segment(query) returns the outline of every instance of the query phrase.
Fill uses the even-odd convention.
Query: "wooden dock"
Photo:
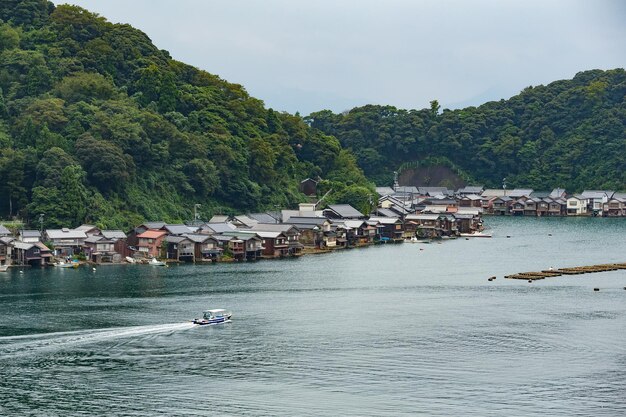
[[[624,269],[626,271],[626,263],[616,263],[612,264],[604,264],[588,266],[584,266],[565,268],[545,270],[538,272],[523,272],[505,276],[505,278],[512,279],[519,279],[531,281],[565,275],[578,275],[582,274],[612,271]]]

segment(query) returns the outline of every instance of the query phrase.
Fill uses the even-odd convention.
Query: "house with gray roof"
[[[88,237],[84,231],[73,229],[64,228],[62,229],[48,229],[45,231],[46,241],[50,242],[54,247],[54,256],[72,256],[81,252],[85,242]]]
[[[122,239],[126,239],[127,237],[125,233],[123,231],[119,230],[102,230],[101,233],[105,238],[115,240]]]
[[[166,224],[160,229],[165,231],[170,235],[182,235],[186,234],[193,233],[194,230],[188,226],[183,224]]]
[[[434,197],[439,195],[446,196],[450,196],[454,195],[454,192],[446,187],[432,187],[426,186],[428,187],[418,187],[419,195]]]
[[[350,205],[348,204],[336,204],[330,205],[323,211],[324,216],[330,219],[361,219],[365,218],[365,215]]]
[[[484,186],[480,185],[475,185],[477,186],[467,186],[458,190],[457,194],[462,196],[465,195],[480,195],[484,190]]]
[[[389,195],[393,195],[394,193],[394,192],[393,188],[389,187],[376,187],[375,189],[378,195],[382,197],[383,196]]]
[[[210,224],[217,223],[226,223],[230,220],[230,216],[226,215],[214,215],[209,221]]]
[[[11,233],[9,229],[4,226],[5,225],[0,224],[0,237],[9,236],[11,235]]]
[[[514,199],[518,199],[522,197],[528,197],[532,194],[534,190],[532,189],[514,189],[504,194]]]
[[[280,212],[266,212],[262,213],[249,213],[247,216],[251,219],[259,223],[269,224],[274,223],[278,223],[281,216]]]
[[[27,243],[35,243],[40,241],[41,239],[41,232],[38,230],[20,230],[18,233],[18,240]]]

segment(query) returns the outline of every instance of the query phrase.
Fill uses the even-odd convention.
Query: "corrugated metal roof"
[[[83,239],[88,238],[84,231],[76,230],[77,229],[72,230],[68,229],[47,229],[46,233],[50,239]]]
[[[359,218],[364,217],[364,214],[359,211],[352,206],[348,204],[336,204],[334,205],[329,205],[327,209],[331,210],[343,218]]]

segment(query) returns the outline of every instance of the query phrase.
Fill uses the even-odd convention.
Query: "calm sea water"
[[[72,270],[50,269],[0,274],[0,415],[78,416],[83,415],[338,416],[342,415],[523,416],[618,416],[626,413],[626,271],[553,278],[531,284],[503,279],[504,274],[557,267],[626,261],[626,221],[618,219],[486,219],[494,239],[453,240],[441,243],[390,245],[289,260],[228,265],[159,267],[127,265]],[[232,309],[235,315],[231,324],[199,328],[187,322],[209,307]]]

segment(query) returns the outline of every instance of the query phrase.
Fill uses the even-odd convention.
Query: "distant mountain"
[[[607,71],[595,70],[578,73],[573,79],[553,82],[546,86],[529,87],[510,99],[458,110],[440,110],[437,102],[433,102],[430,109],[414,110],[402,110],[389,106],[363,106],[342,114],[324,111],[311,114],[308,118],[309,124],[327,134],[337,137],[343,146],[353,152],[366,175],[380,184],[389,184],[392,180],[393,172],[403,165],[413,167],[440,164],[446,165],[476,181],[491,186],[500,186],[504,177],[510,186],[526,186],[538,189],[550,189],[557,186],[566,187],[570,192],[589,188],[626,189],[626,73],[622,68]]]
[[[0,218],[18,215],[32,223],[42,214],[46,226],[74,226],[84,222],[92,222],[105,227],[125,227],[146,220],[184,221],[191,218],[196,204],[201,204],[200,213],[205,218],[216,212],[257,210],[292,205],[306,198],[298,190],[299,182],[308,177],[322,177],[321,190],[334,189],[329,201],[347,199],[357,205],[367,201],[373,190],[349,152],[343,150],[336,139],[309,127],[300,117],[266,109],[261,101],[249,96],[242,86],[229,83],[213,75],[172,59],[167,51],[159,50],[144,33],[128,25],[108,23],[104,18],[76,6],[63,5],[56,7],[46,0],[2,0],[0,9]]]

